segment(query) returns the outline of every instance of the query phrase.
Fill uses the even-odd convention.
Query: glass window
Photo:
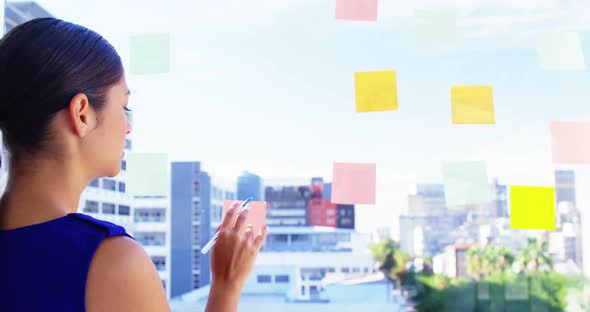
[[[590,271],[590,245],[585,231],[590,228],[590,170],[581,167],[590,160],[587,153],[590,87],[590,5],[584,0],[511,1],[507,0],[437,1],[352,0],[222,1],[170,1],[164,6],[155,1],[118,1],[116,7],[98,0],[72,1],[11,1],[6,1],[6,29],[11,29],[31,18],[52,15],[95,27],[120,53],[133,94],[130,101],[135,129],[117,148],[130,152],[138,141],[143,149],[184,157],[188,164],[172,167],[171,197],[128,197],[126,191],[126,160],[119,158],[122,175],[91,180],[78,205],[84,213],[129,216],[115,219],[132,223],[135,237],[143,246],[164,246],[186,251],[186,259],[164,263],[170,269],[187,272],[185,286],[197,288],[210,284],[209,256],[199,255],[200,248],[222,216],[221,200],[249,196],[268,202],[267,221],[271,228],[260,258],[276,269],[258,267],[244,290],[245,298],[261,289],[291,289],[304,276],[306,285],[280,298],[246,298],[243,302],[274,300],[290,311],[295,302],[309,300],[342,306],[342,297],[320,287],[324,278],[375,273],[374,263],[395,260],[394,275],[413,278],[396,280],[402,290],[387,297],[382,282],[348,286],[348,293],[382,294],[383,311],[399,311],[405,295],[414,299],[417,307],[449,307],[453,311],[501,310],[504,305],[518,311],[577,310],[569,296],[577,292],[582,299],[590,285],[583,272]],[[510,227],[519,207],[511,199],[513,185],[552,186],[549,212],[549,228],[532,231]],[[375,185],[374,206],[342,199],[333,164],[340,160],[376,163],[375,179],[352,174],[339,177],[354,183],[345,196]],[[511,290],[520,275],[540,282],[530,286],[530,298],[511,300]],[[137,47],[137,35],[151,37],[168,38],[158,47]],[[354,2],[380,3],[358,9],[341,7]],[[376,231],[377,240],[364,235],[386,223],[389,228]],[[489,293],[479,291],[478,282],[492,282]],[[480,162],[485,170],[474,172],[468,163]],[[568,120],[577,122],[564,124],[563,138],[556,127]],[[536,204],[530,221],[542,215]],[[356,310],[372,311],[361,301]],[[285,257],[293,271],[283,271]],[[133,51],[154,52],[146,58]],[[155,267],[164,267],[160,259],[153,259]],[[569,279],[579,279],[581,284],[569,284]],[[457,174],[448,169],[459,164]]]
[[[130,214],[130,206],[124,205],[119,205],[119,212],[118,210],[119,215],[129,216]]]
[[[103,189],[109,190],[116,191],[116,183],[118,183],[114,180],[106,178],[104,178],[102,179],[103,183]]]
[[[89,186],[98,188],[99,186],[99,179],[93,179],[89,184]]]
[[[102,206],[102,213],[105,214],[115,214],[115,205],[111,203],[103,203]]]
[[[124,193],[126,192],[126,184],[123,182],[119,182],[118,187],[119,192]]]
[[[85,205],[83,209],[83,212],[88,213],[98,213],[99,211],[99,203],[96,201],[86,200],[85,203]]]
[[[257,278],[257,282],[260,283],[271,283],[272,281],[272,279],[270,275],[258,275]]]

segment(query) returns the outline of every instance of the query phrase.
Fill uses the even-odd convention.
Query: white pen
[[[219,235],[219,231],[217,231],[214,235],[209,241],[202,249],[201,252],[202,254],[206,254],[212,247],[215,243]],[[239,216],[247,207],[252,200],[252,197],[248,197],[250,198],[246,199],[236,214],[236,216]]]

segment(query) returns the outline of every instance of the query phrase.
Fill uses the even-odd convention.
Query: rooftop
[[[259,312],[261,308],[265,311],[298,312],[310,311],[325,312],[331,311],[338,312],[359,311],[384,312],[401,311],[405,303],[403,298],[392,295],[392,288],[383,278],[381,274],[379,279],[375,275],[367,276],[354,280],[348,280],[325,286],[325,292],[330,301],[326,303],[302,302],[287,302],[284,296],[272,295],[242,295],[239,306],[239,312]],[[209,290],[208,286],[170,300],[170,305],[173,312],[204,311]]]

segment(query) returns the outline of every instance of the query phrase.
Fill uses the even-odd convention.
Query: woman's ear
[[[83,93],[79,93],[73,97],[70,103],[68,111],[69,120],[73,130],[78,136],[83,137],[90,133],[95,127],[96,123],[96,112],[90,104],[87,96]]]

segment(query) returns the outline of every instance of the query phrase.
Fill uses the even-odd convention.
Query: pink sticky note
[[[258,234],[261,229],[266,225],[266,211],[267,205],[265,201],[252,201],[248,206],[248,214],[246,220],[246,224],[253,224],[253,229],[255,234]],[[222,217],[225,218],[226,213],[229,209],[234,200],[225,200],[223,204],[223,210]],[[240,206],[244,201],[238,201]]]
[[[373,21],[377,21],[378,4],[378,0],[336,0],[336,19],[341,20]]]
[[[590,164],[590,122],[553,122],[550,126],[551,130],[553,163],[558,164]]]
[[[333,169],[332,202],[336,204],[365,204],[374,205],[376,202],[376,164],[335,163]]]

